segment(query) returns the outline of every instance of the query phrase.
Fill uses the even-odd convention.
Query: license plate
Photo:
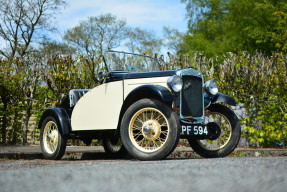
[[[207,136],[209,134],[207,125],[181,125],[181,131],[180,135],[185,136],[189,136],[193,135],[198,136]]]

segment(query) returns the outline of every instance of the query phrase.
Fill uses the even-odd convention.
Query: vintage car
[[[43,114],[39,123],[41,150],[46,159],[59,159],[64,155],[68,139],[80,139],[89,144],[94,139],[102,140],[105,151],[112,155],[120,157],[128,153],[135,158],[141,160],[155,160],[164,159],[173,152],[180,138],[187,139],[193,150],[201,156],[210,158],[223,157],[231,153],[239,143],[241,128],[237,116],[227,105],[236,106],[235,100],[228,95],[218,92],[218,87],[215,81],[211,80],[205,82],[202,73],[192,68],[166,71],[160,71],[159,65],[156,59],[148,56],[116,51],[108,51],[103,57],[103,70],[97,74],[101,84],[91,89],[74,89],[70,91],[67,97],[59,107],[47,109]]]

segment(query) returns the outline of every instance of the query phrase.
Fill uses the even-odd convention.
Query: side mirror
[[[100,83],[104,83],[103,82],[107,76],[107,74],[105,70],[102,70],[98,71],[98,77],[97,78]]]

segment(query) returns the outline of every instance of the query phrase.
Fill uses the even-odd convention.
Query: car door
[[[92,89],[83,96],[77,103],[74,108],[72,113],[71,120],[72,131],[89,130],[104,130],[117,129],[118,122],[121,109],[123,102],[123,81],[114,81],[116,82],[111,82],[103,84]]]

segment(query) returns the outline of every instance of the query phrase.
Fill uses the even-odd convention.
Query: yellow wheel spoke
[[[134,135],[135,140],[138,140],[139,137],[143,135],[142,134],[140,131],[139,133],[135,134]]]
[[[165,117],[159,116],[156,118],[156,122],[157,120],[158,122],[164,118]]]
[[[168,134],[168,131],[161,131],[161,133],[165,136],[169,135]]]
[[[135,131],[136,130],[141,130],[143,128],[141,127],[140,127],[135,124],[133,126]]]
[[[55,152],[58,146],[59,142],[58,137],[59,139],[59,134],[57,126],[55,122],[53,121],[49,121],[45,126],[43,132],[43,141],[44,147],[47,152],[47,153],[51,154]]]
[[[157,109],[153,108],[143,108],[134,114],[130,122],[129,129],[130,134],[130,138],[137,148],[143,151],[149,152],[152,151],[157,150],[163,146],[167,140],[169,132],[169,127],[168,122],[166,118],[163,114],[162,112]]]
[[[231,124],[227,118],[222,114],[217,112],[212,112],[206,116],[205,123],[213,122],[217,123],[220,127],[221,131],[221,135],[215,140],[198,140],[198,143],[204,148],[208,150],[217,150],[222,148],[225,147],[230,140],[232,133],[232,128]]]
[[[137,117],[136,121],[142,123],[142,125],[144,121],[141,119],[139,118],[141,117]]]

